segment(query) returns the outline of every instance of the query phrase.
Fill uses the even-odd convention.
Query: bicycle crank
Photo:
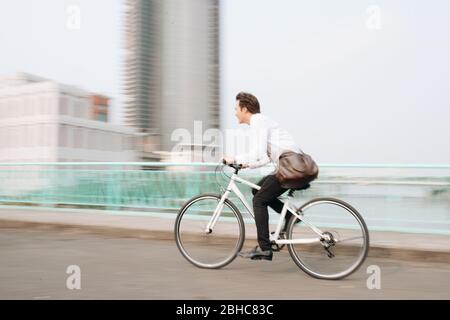
[[[285,244],[279,245],[273,241],[271,241],[271,247],[272,251],[277,252],[281,251],[285,246]],[[278,240],[281,239],[286,239],[285,234],[285,232],[280,232],[280,234],[278,238]],[[275,232],[271,232],[272,236]]]

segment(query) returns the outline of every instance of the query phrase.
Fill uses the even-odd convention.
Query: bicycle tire
[[[352,214],[356,219],[361,227],[362,232],[364,236],[364,243],[362,252],[354,264],[344,271],[333,275],[326,275],[313,271],[304,264],[297,254],[293,244],[288,244],[288,249],[291,257],[299,268],[309,275],[315,278],[329,280],[338,280],[347,277],[359,269],[364,262],[368,254],[370,244],[368,228],[361,214],[353,207],[349,204],[341,200],[327,197],[328,198],[318,198],[310,200],[301,206],[298,211],[304,211],[304,209],[323,202],[335,204],[342,207]],[[287,238],[292,240],[292,232],[298,217],[292,216],[289,222],[287,230]]]
[[[204,199],[214,199],[218,201],[221,199],[221,195],[209,193],[205,193],[194,197],[188,200],[182,207],[177,215],[174,226],[175,240],[178,248],[182,255],[192,264],[200,268],[215,269],[221,268],[229,264],[236,258],[238,253],[242,248],[245,238],[245,225],[241,214],[238,208],[227,198],[224,203],[232,211],[238,222],[239,234],[236,244],[230,255],[223,260],[215,263],[205,263],[197,260],[191,256],[184,246],[182,236],[180,236],[180,228],[185,214],[189,207],[198,202]]]

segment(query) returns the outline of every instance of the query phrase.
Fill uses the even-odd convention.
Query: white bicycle
[[[367,227],[363,219],[357,210],[344,201],[332,198],[317,198],[309,201],[298,208],[292,207],[294,189],[289,189],[288,196],[279,198],[284,204],[276,229],[270,236],[273,251],[280,251],[287,245],[289,253],[297,266],[312,277],[332,280],[344,278],[356,271],[363,263],[368,253],[369,243],[369,235]],[[233,261],[242,248],[245,240],[245,227],[244,220],[238,208],[229,198],[232,193],[236,195],[250,215],[254,218],[253,210],[236,184],[238,182],[258,190],[260,186],[239,177],[238,172],[242,167],[238,165],[230,165],[234,170],[225,192],[221,195],[217,194],[202,194],[187,201],[178,213],[174,228],[176,243],[181,253],[189,262],[198,267],[215,269],[224,267]],[[285,233],[281,231],[287,211],[293,213]],[[297,190],[308,189],[309,185]]]

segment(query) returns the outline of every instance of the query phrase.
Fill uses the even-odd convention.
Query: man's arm
[[[266,125],[261,122],[256,122],[250,129],[250,152],[236,156],[235,159],[236,162],[241,164],[246,165],[250,168],[255,168],[263,166],[271,161],[267,154],[268,137],[269,131]]]

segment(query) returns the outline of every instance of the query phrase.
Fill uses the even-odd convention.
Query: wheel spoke
[[[354,236],[356,237],[352,237],[341,239],[336,240],[337,243],[341,243],[346,241],[350,241],[359,239],[363,239],[363,236]]]

